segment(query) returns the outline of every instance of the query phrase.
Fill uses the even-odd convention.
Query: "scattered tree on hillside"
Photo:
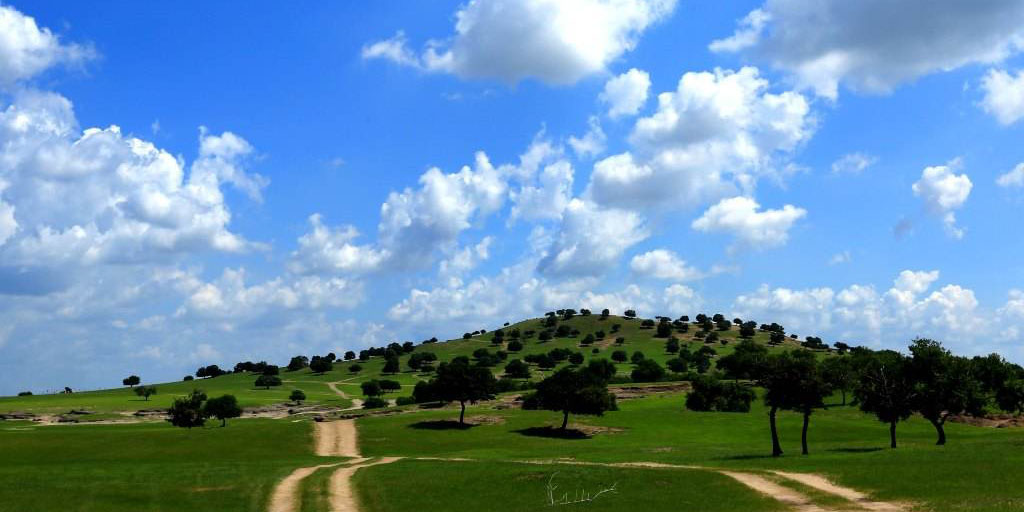
[[[628,309],[624,311],[624,315],[622,315],[628,319],[633,319],[637,317],[635,310],[631,309]]]
[[[280,386],[282,384],[282,380],[278,376],[274,376],[260,375],[255,382],[255,387],[263,387],[268,390],[272,387]]]
[[[758,379],[764,370],[768,356],[768,349],[750,339],[744,339],[737,344],[733,353],[722,357],[716,362],[716,367],[724,372],[725,376],[735,380],[744,379]]]
[[[517,352],[521,351],[524,347],[523,343],[518,340],[513,340],[508,343],[507,347],[506,347],[508,351],[513,352]]]
[[[356,358],[356,355],[354,351],[350,350],[344,353],[343,357],[345,361],[350,361]]]
[[[290,371],[297,371],[307,367],[309,364],[309,359],[305,356],[299,355],[291,358],[286,368]]]
[[[175,399],[168,411],[170,423],[175,426],[186,428],[198,427],[204,425],[206,417],[203,412],[203,403],[208,397],[200,390],[193,390],[189,395]]]
[[[622,350],[615,350],[611,355],[612,360],[616,362],[623,363],[627,361],[629,356],[626,351]]]
[[[122,380],[123,385],[131,387],[138,385],[141,381],[140,377],[136,375],[132,375]]]
[[[663,378],[665,371],[657,362],[652,359],[643,359],[637,363],[631,374],[631,379],[635,382],[658,382]]]
[[[269,376],[275,375],[279,375],[280,371],[279,367],[275,365],[264,365],[261,374]]]
[[[685,404],[687,409],[695,411],[740,412],[749,412],[751,403],[755,397],[754,391],[748,387],[738,383],[728,382],[723,382],[711,376],[701,376],[692,381],[693,388],[687,395]]]
[[[296,389],[291,392],[288,399],[300,405],[302,401],[306,400],[306,395],[302,390]]]
[[[914,339],[910,347],[911,357],[909,366],[914,382],[914,393],[916,401],[916,409],[923,417],[931,422],[937,433],[937,445],[944,445],[946,441],[944,425],[949,416],[962,414],[981,415],[986,401],[982,393],[980,385],[971,375],[970,362],[963,358],[955,357],[938,342],[928,339]]]
[[[632,355],[630,359],[633,364],[637,364],[642,361],[646,359],[645,355],[640,351],[635,351]]]
[[[673,354],[679,352],[680,347],[678,338],[672,337],[666,341],[665,345],[665,349],[667,353],[671,353]]]
[[[896,429],[898,422],[905,420],[913,413],[916,399],[913,381],[910,374],[908,358],[896,352],[887,350],[875,353],[867,359],[860,373],[860,378],[854,391],[862,411],[874,414],[881,421],[890,425],[890,447],[896,449]]]
[[[349,372],[354,374],[358,373],[362,370],[362,366],[361,365],[356,363],[357,364],[351,364],[348,368]]]
[[[509,378],[526,379],[530,378],[530,370],[528,365],[521,360],[517,359],[513,359],[505,366],[504,371],[505,376]]]
[[[608,380],[602,370],[588,366],[581,369],[563,368],[537,384],[536,391],[524,400],[524,408],[528,407],[563,412],[563,419],[560,429],[566,430],[570,414],[601,415],[607,411],[616,409],[614,396],[609,393],[607,388]]]
[[[232,395],[227,394],[219,397],[212,398],[207,401],[203,407],[203,415],[206,417],[214,417],[221,420],[221,427],[225,427],[228,418],[236,418],[241,416],[242,410],[238,403],[236,398]]]
[[[360,384],[362,393],[364,396],[371,397],[378,397],[383,394],[383,390],[380,385],[379,380],[371,380],[365,381]]]
[[[465,411],[467,402],[475,403],[480,400],[490,399],[494,394],[497,380],[488,368],[471,365],[468,359],[464,357],[456,357],[450,362],[441,364],[438,368],[436,377],[431,381],[434,388],[434,392],[439,399],[446,402],[459,401],[461,408],[459,420],[460,424],[464,424]]]
[[[134,389],[135,395],[142,397],[148,402],[150,396],[157,394],[157,388],[154,386],[140,386]]]
[[[575,352],[569,355],[568,360],[570,364],[578,366],[583,363],[585,359],[583,354],[579,352]],[[597,350],[596,348],[593,350]]]
[[[856,375],[852,357],[848,356],[839,356],[825,359],[821,364],[822,366],[821,370],[826,381],[833,389],[841,393],[842,405],[845,406],[847,402],[847,393],[853,389]]]
[[[400,371],[400,367],[399,360],[397,356],[393,356],[386,359],[382,372],[384,374],[395,374]]]

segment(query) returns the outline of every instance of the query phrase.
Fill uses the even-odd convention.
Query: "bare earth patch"
[[[332,512],[355,512],[359,510],[358,501],[355,496],[351,483],[351,478],[359,469],[376,465],[390,463],[399,460],[399,457],[385,457],[369,462],[343,467],[335,471],[330,478],[330,508]]]

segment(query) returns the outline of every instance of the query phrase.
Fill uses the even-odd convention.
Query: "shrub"
[[[388,406],[388,402],[380,397],[375,396],[367,398],[363,401],[363,409],[371,409],[384,408]]]
[[[402,396],[396,398],[396,405],[402,406],[407,405],[411,405],[417,403],[415,398]]]
[[[279,386],[282,384],[280,377],[276,376],[272,376],[260,375],[255,382],[255,387],[263,387],[269,390],[270,387],[274,387]]]
[[[636,366],[631,373],[631,379],[635,382],[656,382],[661,380],[664,376],[664,370],[656,361],[649,359],[645,359],[638,362]]]
[[[362,366],[358,364],[353,364],[349,366],[348,371],[351,373],[358,373],[362,370]]]

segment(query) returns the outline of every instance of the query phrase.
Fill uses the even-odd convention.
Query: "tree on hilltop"
[[[122,384],[126,386],[133,387],[136,385],[140,384],[141,380],[139,376],[135,375],[132,375],[122,380]]]

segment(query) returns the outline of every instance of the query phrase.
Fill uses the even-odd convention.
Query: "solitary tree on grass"
[[[289,396],[289,400],[299,404],[306,399],[305,393],[301,390],[295,389],[297,390],[293,390]]]
[[[196,427],[204,425],[206,417],[203,410],[203,403],[207,398],[206,394],[199,390],[193,390],[189,395],[175,399],[168,411],[170,424],[178,427],[189,428]]]
[[[221,420],[221,427],[226,426],[226,422],[228,418],[236,418],[240,416],[242,411],[238,404],[235,396],[231,395],[222,395],[222,396],[209,399],[203,407],[203,414],[207,417],[214,417]]]
[[[916,398],[914,382],[911,376],[908,358],[896,352],[887,350],[876,353],[866,361],[855,389],[855,395],[859,401],[859,406],[862,411],[874,414],[878,420],[890,424],[890,447],[896,449],[896,428],[898,423],[910,417],[914,410]]]
[[[122,380],[123,385],[131,387],[138,385],[141,381],[140,377],[136,375],[132,375]]]
[[[497,382],[490,370],[484,367],[472,365],[467,357],[456,357],[451,362],[443,363],[438,367],[436,376],[432,381],[433,390],[438,399],[447,402],[458,401],[461,406],[459,421],[460,425],[465,423],[465,412],[467,402],[474,403],[480,400],[490,399],[495,394]]]
[[[563,419],[560,429],[565,431],[570,414],[601,415],[606,411],[616,409],[614,396],[609,393],[607,387],[608,381],[604,373],[589,366],[581,369],[564,368],[540,382],[530,400],[542,409],[563,412]]]
[[[274,376],[260,375],[255,382],[255,387],[263,387],[268,390],[272,387],[280,386],[282,384],[282,380],[278,376]]]
[[[157,394],[157,388],[154,386],[140,386],[134,389],[135,395],[142,397],[147,401],[151,395]]]

